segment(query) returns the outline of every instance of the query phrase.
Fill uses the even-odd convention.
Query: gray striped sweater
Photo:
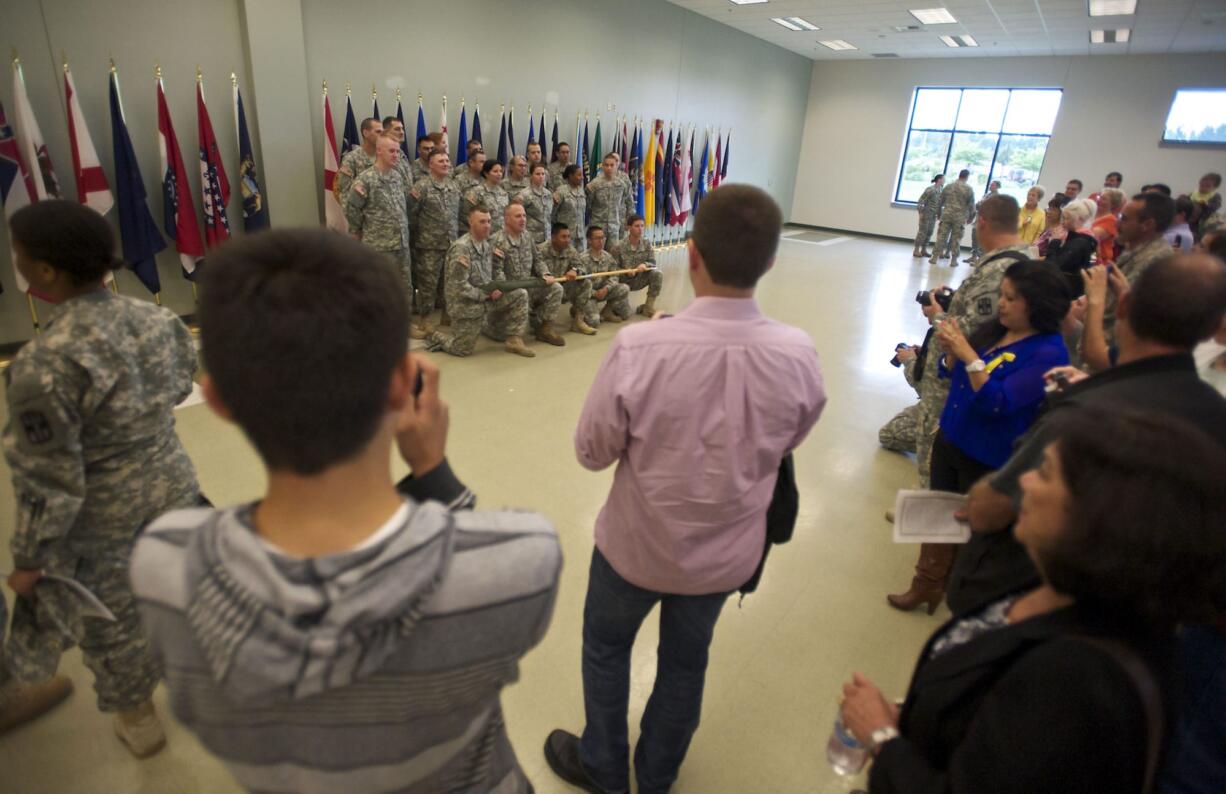
[[[408,517],[396,531],[372,545],[324,558],[296,559],[272,551],[259,540],[250,523],[251,506],[177,511],[161,518],[140,536],[132,557],[132,580],[152,648],[164,664],[172,712],[226,763],[243,787],[256,792],[404,792],[489,792],[519,794],[532,791],[508,742],[499,691],[517,677],[518,661],[543,635],[551,618],[561,563],[560,547],[551,523],[537,513],[450,511],[475,501],[444,465],[420,481],[405,481],[400,489],[410,495]]]

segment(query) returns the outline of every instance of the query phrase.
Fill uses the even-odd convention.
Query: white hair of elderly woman
[[[1073,200],[1063,208],[1063,215],[1067,218],[1074,221],[1076,228],[1080,229],[1086,225],[1089,221],[1095,217],[1097,210],[1097,203],[1087,198],[1086,198]]]

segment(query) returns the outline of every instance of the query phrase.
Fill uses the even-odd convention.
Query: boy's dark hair
[[[719,285],[743,289],[753,288],[770,267],[777,249],[782,226],[781,209],[769,195],[759,188],[742,184],[727,184],[716,188],[703,200],[702,211],[696,218],[691,237],[704,262],[712,281]]]
[[[999,193],[981,201],[979,208],[979,213],[989,228],[998,233],[1016,233],[1019,222],[1019,206],[1017,200],[1011,195]]]
[[[10,220],[10,238],[30,259],[43,262],[68,275],[73,286],[83,286],[102,281],[108,271],[120,266],[114,256],[114,238],[110,225],[99,213],[81,204],[65,200],[50,199],[37,202],[18,210]]]
[[[1226,308],[1226,266],[1214,257],[1196,253],[1171,256],[1154,263],[1140,274],[1128,294],[1127,322],[1134,334],[1142,339],[1181,348],[1190,351],[1219,328]]]
[[[385,413],[388,387],[395,366],[406,354],[410,315],[403,286],[389,259],[356,241],[327,230],[274,230],[232,241],[211,253],[200,283],[199,312],[204,363],[221,399],[269,468],[310,476],[353,457],[372,439]]]
[[[1134,195],[1132,199],[1141,203],[1140,219],[1143,221],[1152,219],[1155,223],[1157,233],[1165,232],[1172,222],[1175,214],[1175,202],[1169,197],[1169,192],[1165,194],[1153,191]]]

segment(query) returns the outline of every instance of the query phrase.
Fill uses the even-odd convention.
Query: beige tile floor
[[[761,589],[740,606],[730,600],[717,628],[708,675],[703,718],[674,792],[692,794],[848,791],[853,785],[832,773],[823,755],[840,686],[854,668],[876,679],[886,693],[903,694],[917,651],[940,617],[893,612],[883,595],[907,583],[916,550],[892,545],[882,514],[898,488],[912,485],[915,464],[907,458],[878,449],[878,427],[915,398],[898,371],[887,364],[896,342],[921,339],[925,324],[913,299],[916,292],[950,277],[950,270],[912,261],[907,244],[850,238],[826,244],[784,240],[776,266],[759,287],[759,301],[768,314],[809,331],[819,351],[830,399],[825,414],[796,457],[802,509],[794,541],[772,554]],[[606,325],[594,339],[568,334],[564,349],[536,343],[537,359],[513,357],[486,341],[470,359],[441,358],[444,394],[452,406],[451,462],[487,507],[510,506],[539,509],[556,523],[566,557],[556,614],[546,638],[523,662],[521,680],[504,693],[509,730],[521,762],[541,794],[572,791],[549,773],[540,751],[549,729],[582,727],[580,672],[581,617],[594,519],[611,480],[611,471],[592,475],[574,461],[571,437],[586,391],[615,328]],[[0,792],[7,794],[226,794],[239,791],[223,767],[163,711],[170,740],[166,751],[142,763],[131,758],[112,735],[108,719],[95,710],[90,676],[74,650],[60,667],[76,682],[77,692],[54,713],[0,739]],[[179,411],[179,430],[209,497],[222,504],[259,496],[264,480],[257,459],[239,433],[198,405]],[[652,618],[643,628],[634,655],[631,712],[631,741],[653,678],[657,632]],[[666,278],[662,307],[679,310],[691,297],[682,250],[660,255]],[[0,463],[0,568],[6,569],[14,503],[7,469]],[[155,699],[164,708],[165,692],[160,688]]]

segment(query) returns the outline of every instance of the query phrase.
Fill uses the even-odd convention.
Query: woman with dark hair
[[[1041,573],[1037,589],[997,596],[939,628],[922,650],[902,709],[895,708],[872,682],[858,673],[843,687],[842,722],[876,757],[868,782],[871,794],[974,792],[1007,794],[1107,792],[1129,794],[1151,791],[1166,715],[1173,700],[1169,674],[1177,624],[1211,620],[1226,600],[1226,490],[1220,485],[1226,454],[1192,426],[1148,416],[1096,410],[1079,412],[1045,452],[1041,467],[1022,476],[1022,506],[1014,532]]]
[[[1034,241],[1040,258],[1045,257],[1049,246],[1053,240],[1063,240],[1067,232],[1062,224],[1062,208],[1071,201],[1066,194],[1062,192],[1054,195],[1047,205],[1044,221],[1044,227]]]
[[[997,319],[980,327],[968,340],[954,320],[944,321],[936,330],[936,338],[945,355],[939,363],[938,375],[952,381],[932,450],[930,468],[931,490],[966,493],[981,476],[1001,466],[1009,457],[1014,441],[1031,426],[1045,397],[1043,374],[1055,366],[1067,365],[1069,358],[1059,327],[1071,304],[1062,276],[1042,262],[1025,259],[1007,268],[1001,284]],[[891,606],[906,612],[926,603],[931,615],[944,597],[945,585],[958,548],[957,544],[925,543],[921,547],[917,572],[908,591],[886,597]]]
[[[482,169],[483,178],[481,182],[465,194],[461,210],[465,218],[474,206],[482,205],[489,210],[491,217],[491,236],[502,229],[506,210],[510,197],[502,185],[505,170],[501,163],[492,159],[485,162]]]
[[[54,304],[40,335],[22,347],[6,372],[9,421],[3,431],[3,452],[11,470],[18,511],[11,547],[15,569],[7,583],[18,594],[9,649],[35,657],[20,659],[26,676],[49,680],[52,688],[59,654],[41,652],[77,644],[94,676],[99,709],[114,715],[114,730],[132,753],[141,758],[158,751],[166,741],[151,699],[161,671],[145,642],[127,572],[133,540],[141,527],[169,510],[197,505],[200,496],[194,469],[175,432],[174,407],[191,393],[197,361],[191,333],[172,311],[149,302],[116,295],[103,286],[107,271],[116,266],[111,226],[93,210],[73,202],[50,199],[15,212],[9,226],[17,269],[35,291]],[[41,611],[47,603],[76,603],[61,583],[43,577],[44,572],[73,578],[97,595],[115,617],[114,621],[74,618],[67,637]],[[0,726],[11,726],[11,682],[0,674]]]
[[[944,174],[937,174],[933,178],[929,187],[924,190],[917,201],[917,209],[919,216],[918,229],[913,250],[913,258],[928,257],[929,253],[926,249],[940,214],[940,197],[944,178]]]

